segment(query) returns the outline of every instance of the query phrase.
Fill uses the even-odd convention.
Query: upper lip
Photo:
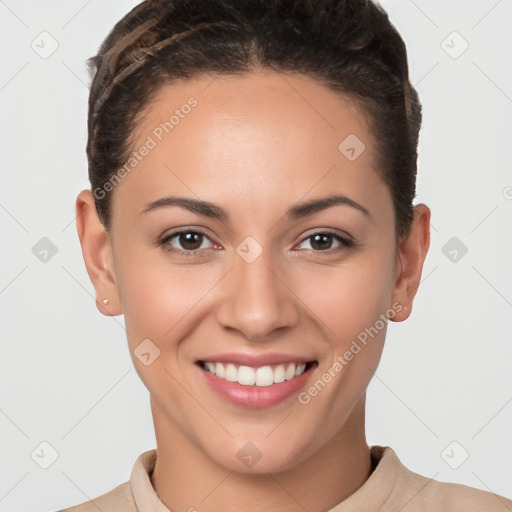
[[[315,361],[315,359],[311,358],[288,354],[280,353],[262,354],[256,355],[252,354],[232,353],[226,353],[222,354],[218,354],[199,359],[198,362],[209,362],[232,363],[236,365],[242,365],[255,367],[291,363],[306,363]]]

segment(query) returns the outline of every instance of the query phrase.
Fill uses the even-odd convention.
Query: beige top
[[[376,467],[365,483],[354,493],[327,512],[360,512],[369,511],[392,512],[512,512],[512,501],[502,496],[460,484],[439,482],[422,476],[407,469],[390,446],[371,446],[371,455]],[[157,451],[153,449],[142,453],[137,459],[132,470],[130,480],[118,486],[111,491],[91,501],[60,511],[61,512],[171,512],[160,500],[152,487],[150,478],[156,462]]]

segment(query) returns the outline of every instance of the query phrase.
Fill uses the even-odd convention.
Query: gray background
[[[135,372],[127,348],[122,317],[105,318],[95,309],[93,289],[84,267],[74,224],[74,201],[79,189],[88,188],[85,152],[86,112],[89,78],[85,64],[112,27],[138,1],[58,0],[0,0],[2,63],[0,71],[0,127],[2,183],[0,190],[1,263],[0,270],[1,351],[0,364],[0,511],[50,511],[91,499],[128,480],[136,456],[155,445],[147,392]],[[511,169],[512,135],[512,0],[386,0],[382,3],[408,44],[412,81],[417,87],[425,110],[420,142],[418,200],[432,208],[432,242],[412,317],[403,324],[390,323],[384,355],[368,393],[368,443],[392,446],[407,467],[432,479],[462,483],[512,497],[512,270],[512,173]],[[41,442],[49,443],[59,456],[52,464],[52,449]]]

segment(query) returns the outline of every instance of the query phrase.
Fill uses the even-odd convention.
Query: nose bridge
[[[228,278],[222,300],[217,312],[217,319],[224,327],[236,329],[241,332],[249,339],[254,341],[267,339],[277,328],[295,325],[298,320],[299,313],[293,295],[284,283],[284,276],[279,276],[279,266],[276,262],[271,250],[256,247],[253,241],[247,240],[240,244],[234,257],[234,267]]]

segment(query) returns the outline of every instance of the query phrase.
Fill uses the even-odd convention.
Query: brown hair
[[[88,60],[95,72],[89,99],[87,152],[91,185],[95,195],[97,213],[106,229],[111,227],[111,188],[102,188],[125,163],[131,149],[131,139],[138,116],[161,86],[179,79],[193,78],[205,73],[240,74],[260,69],[270,69],[284,73],[298,73],[314,78],[331,89],[349,96],[366,115],[375,137],[378,169],[393,198],[397,236],[407,235],[412,219],[416,184],[418,135],[421,123],[421,105],[416,91],[410,82],[405,44],[383,9],[370,0],[145,0],[117,23],[103,43],[97,55]]]

